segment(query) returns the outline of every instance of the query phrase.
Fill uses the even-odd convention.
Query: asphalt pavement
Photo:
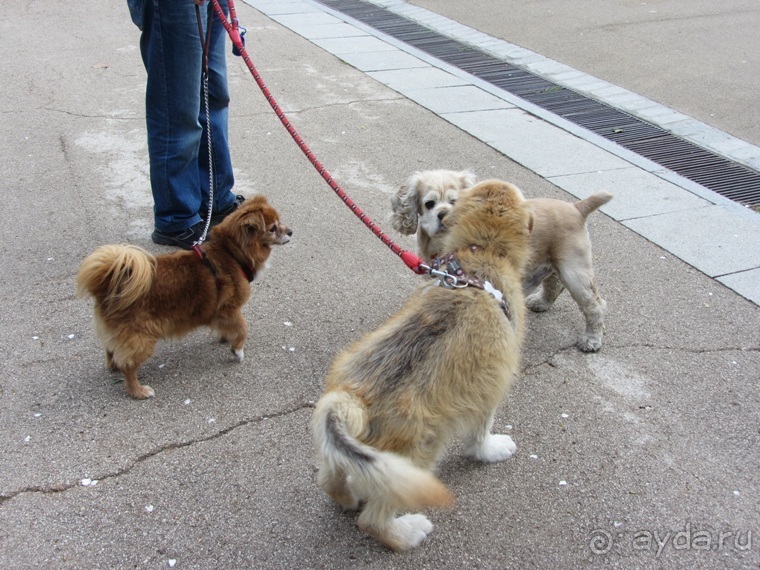
[[[622,154],[422,57],[315,2],[237,2],[249,53],[277,101],[325,167],[357,203],[403,247],[414,250],[414,237],[395,235],[390,226],[390,197],[412,171],[431,168],[470,168],[482,178],[497,177],[516,183],[528,195],[570,200],[612,180],[615,199],[588,219],[599,288],[608,305],[604,348],[594,355],[575,349],[583,317],[566,293],[548,313],[529,315],[521,376],[496,416],[495,431],[512,435],[519,450],[501,465],[479,465],[462,458],[457,444],[443,459],[437,472],[458,498],[454,509],[428,513],[436,529],[418,550],[394,555],[357,530],[355,514],[342,513],[319,489],[308,421],[332,359],[345,345],[382,323],[421,282],[333,194],[280,124],[241,60],[230,55],[231,143],[239,194],[265,193],[294,233],[291,243],[275,250],[243,313],[250,327],[245,362],[240,363],[205,330],[161,345],[139,374],[157,393],[147,402],[128,399],[119,375],[108,372],[92,326],[92,303],[75,296],[79,262],[99,244],[129,242],[160,254],[171,250],[151,244],[152,216],[144,119],[145,74],[139,55],[139,35],[122,0],[70,2],[39,1],[0,4],[0,45],[6,58],[0,129],[3,255],[0,259],[0,452],[0,568],[416,568],[760,568],[760,312],[757,305],[758,241],[756,214]],[[491,37],[496,51],[510,41],[557,61],[557,53],[498,30],[499,10],[480,20],[442,1],[438,20],[431,15],[437,3],[377,2],[434,26],[449,27],[452,20]],[[732,118],[713,121],[698,108],[660,97],[659,84],[672,84],[682,66],[650,81],[640,93],[698,121],[745,142],[745,158],[758,142],[756,130],[739,130],[732,121],[756,121],[750,110],[735,104]],[[608,43],[605,65],[623,68],[631,63],[625,44]],[[499,120],[513,126],[520,140],[488,135]],[[723,21],[716,11],[703,12],[705,30]],[[629,188],[646,187],[653,199],[642,205]],[[583,69],[617,85],[624,82],[597,69]],[[731,109],[731,91],[719,95]],[[724,40],[742,42],[739,32]]]

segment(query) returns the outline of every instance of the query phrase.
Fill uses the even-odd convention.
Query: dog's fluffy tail
[[[325,395],[317,405],[312,418],[312,425],[315,441],[325,463],[332,472],[342,472],[351,476],[351,487],[361,499],[379,498],[400,510],[450,506],[453,502],[453,495],[445,485],[428,471],[418,468],[406,458],[396,454],[379,450],[361,443],[349,434],[362,432],[366,427],[366,416],[363,405],[357,398],[343,391],[333,391]]]
[[[603,205],[610,201],[613,197],[613,195],[605,191],[601,191],[593,194],[584,199],[577,202],[574,205],[580,212],[585,220],[590,214]]]
[[[79,269],[77,279],[77,292],[80,297],[91,295],[98,301],[100,308],[106,316],[115,316],[127,310],[136,302],[145,296],[151,287],[155,274],[156,258],[138,246],[125,245],[105,245],[97,249],[84,260]]]

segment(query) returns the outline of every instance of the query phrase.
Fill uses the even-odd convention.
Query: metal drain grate
[[[760,173],[716,154],[674,135],[659,127],[554,83],[532,73],[509,64],[468,45],[442,35],[418,23],[361,0],[316,0],[322,4],[336,10],[489,83],[591,131],[676,173],[734,201],[749,206],[760,205]]]

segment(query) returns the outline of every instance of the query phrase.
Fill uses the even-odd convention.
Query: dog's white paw
[[[533,312],[543,312],[547,311],[551,308],[552,304],[543,299],[542,292],[543,291],[539,291],[530,295],[525,298],[525,304],[527,308]]]
[[[423,514],[409,514],[396,518],[393,523],[394,529],[394,533],[403,545],[401,549],[408,549],[415,548],[421,544],[434,528],[432,524]]]
[[[486,440],[478,447],[471,449],[471,456],[480,461],[490,463],[502,461],[511,457],[516,452],[517,446],[509,435],[495,434],[489,434]]]
[[[602,347],[602,339],[600,336],[584,334],[580,336],[578,343],[578,347],[581,351],[586,352],[595,352],[599,351]]]
[[[155,396],[155,391],[150,386],[146,385],[140,385],[133,391],[128,391],[129,395],[136,399],[141,400],[151,398]]]
[[[244,353],[244,349],[240,348],[242,349],[233,349],[233,353],[234,353],[238,361],[239,362],[243,362],[245,354]]]

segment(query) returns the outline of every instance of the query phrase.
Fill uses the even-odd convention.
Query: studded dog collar
[[[508,304],[502,292],[495,288],[489,281],[485,281],[468,276],[464,271],[455,253],[453,252],[441,257],[436,258],[431,261],[431,276],[438,279],[437,285],[443,286],[447,288],[457,289],[471,286],[482,290],[488,293],[498,301],[507,319],[511,321],[511,312]],[[472,246],[474,250],[478,246]]]

